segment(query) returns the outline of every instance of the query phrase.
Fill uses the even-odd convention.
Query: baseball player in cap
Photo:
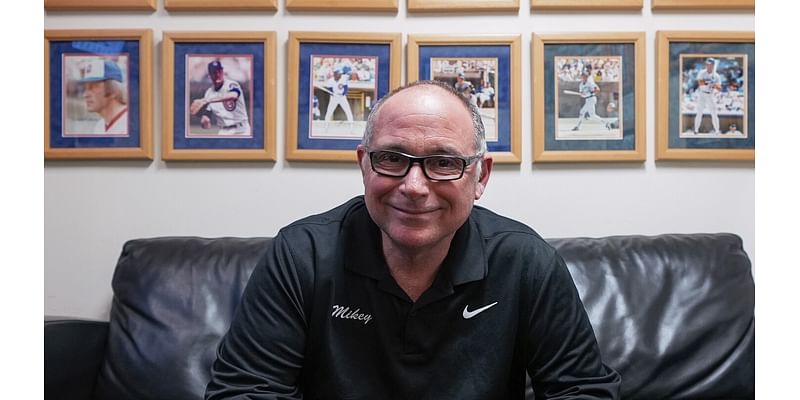
[[[721,79],[719,75],[715,70],[716,62],[713,58],[707,58],[705,62],[705,69],[699,72],[696,77],[699,86],[696,91],[697,93],[697,111],[694,123],[694,132],[699,134],[699,129],[702,122],[704,112],[706,110],[710,111],[713,129],[710,133],[719,134],[719,121],[716,104],[714,100],[714,92],[721,90]]]
[[[743,132],[739,131],[736,123],[732,123],[728,126],[728,130],[725,132],[722,133],[728,134],[741,135],[742,133]]]
[[[114,61],[97,59],[87,63],[81,70],[82,77],[80,81],[83,89],[83,99],[88,111],[96,113],[101,117],[94,126],[91,133],[103,135],[128,135],[128,113],[126,89],[123,83],[123,77],[121,69]]]
[[[213,60],[208,65],[208,75],[212,84],[206,91],[203,98],[194,100],[190,107],[190,114],[200,116],[201,126],[205,129],[209,129],[211,125],[213,116],[219,129],[218,135],[251,135],[251,130],[242,88],[238,82],[225,78],[223,65],[220,60]]]
[[[330,94],[325,117],[325,121],[331,121],[333,117],[336,108],[340,106],[346,115],[347,121],[353,122],[353,116],[350,105],[346,97],[349,87],[348,83],[349,79],[349,74],[343,73],[342,67],[337,67],[334,71],[332,78],[328,79],[325,85],[329,93]]]
[[[595,80],[589,78],[590,72],[584,69],[581,73],[581,82],[579,85],[579,90],[580,95],[584,100],[584,105],[580,110],[576,126],[572,128],[572,131],[578,131],[584,119],[584,115],[588,119],[596,120],[600,122],[609,130],[611,129],[611,125],[596,114],[597,95],[600,91],[599,86],[593,81]]]

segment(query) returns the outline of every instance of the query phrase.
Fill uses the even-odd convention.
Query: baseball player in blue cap
[[[342,67],[337,67],[334,71],[334,76],[325,83],[330,96],[325,117],[325,121],[331,121],[335,110],[337,106],[341,107],[346,115],[347,121],[353,122],[353,115],[349,104],[346,97],[349,87],[348,82],[349,78],[349,74],[343,73]]]
[[[87,62],[81,71],[82,76],[80,81],[83,88],[83,99],[88,111],[96,113],[101,117],[92,129],[91,134],[110,135],[128,135],[128,113],[126,89],[122,72],[119,66],[111,60],[98,59]]]
[[[213,60],[208,65],[208,75],[212,84],[206,91],[203,98],[194,100],[190,106],[190,114],[200,116],[201,125],[205,130],[210,128],[213,116],[219,129],[218,135],[251,135],[250,125],[242,88],[238,82],[225,78],[223,65],[220,60]]]
[[[694,134],[700,133],[699,130],[705,110],[710,111],[713,128],[712,134],[719,134],[719,121],[716,104],[714,100],[714,92],[721,90],[721,78],[715,70],[716,62],[713,58],[707,58],[705,62],[705,69],[701,71],[697,74],[696,79],[699,85],[697,89],[697,111],[694,122]]]

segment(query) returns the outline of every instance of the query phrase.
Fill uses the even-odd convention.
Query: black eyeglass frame
[[[376,173],[382,176],[397,178],[403,178],[408,174],[415,163],[419,164],[426,178],[433,181],[454,181],[462,178],[465,172],[467,167],[483,157],[484,153],[482,152],[470,157],[466,157],[444,154],[432,155],[419,157],[396,151],[388,150],[368,150],[371,168]],[[425,161],[433,158],[445,158],[461,160],[463,164],[459,175],[451,178],[434,178],[429,175],[425,165]],[[389,174],[379,171],[375,168],[374,157],[375,153],[389,153],[398,155],[407,158],[409,161],[408,165],[403,173],[398,175]]]

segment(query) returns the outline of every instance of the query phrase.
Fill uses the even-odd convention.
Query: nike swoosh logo
[[[494,302],[494,303],[484,306],[473,311],[469,311],[468,308],[468,304],[464,309],[462,315],[464,319],[470,319],[492,307],[497,304],[498,304],[498,302]]]

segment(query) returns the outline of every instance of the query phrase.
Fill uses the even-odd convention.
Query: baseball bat
[[[568,94],[575,95],[579,95],[580,97],[581,93],[580,92],[569,90],[563,90],[563,93]]]
[[[317,84],[315,84],[314,87],[319,89],[331,95],[335,94],[329,90],[328,89]]]

